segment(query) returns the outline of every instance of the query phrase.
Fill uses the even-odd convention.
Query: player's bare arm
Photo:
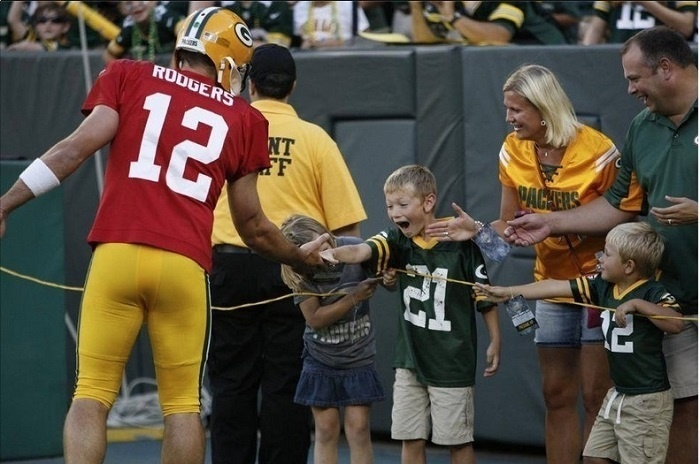
[[[53,176],[56,185],[73,173],[84,161],[105,145],[114,137],[119,123],[119,116],[117,111],[99,104],[73,133],[53,146],[36,161],[44,171],[42,176]],[[4,234],[7,217],[13,210],[35,197],[36,187],[29,186],[20,178],[0,199],[0,237]],[[43,182],[40,177],[37,181],[41,185]]]
[[[302,247],[298,247],[293,243],[285,238],[279,229],[267,217],[262,210],[257,192],[257,173],[251,173],[245,176],[227,184],[229,204],[234,224],[246,245],[266,258],[292,266],[295,270],[304,271],[325,265],[318,252],[319,247],[329,239],[325,233]]]
[[[327,262],[333,264],[341,263],[358,264],[370,259],[371,255],[371,248],[365,242],[360,244],[352,245],[346,245],[339,247],[322,251],[320,256]]]

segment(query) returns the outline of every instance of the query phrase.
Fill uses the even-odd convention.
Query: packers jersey
[[[128,53],[132,59],[147,59],[152,61],[152,57],[147,56],[151,53],[156,54],[169,53],[173,51],[179,27],[185,18],[177,12],[162,5],[158,5],[153,9],[150,28],[145,34],[131,16],[127,16],[124,20],[119,35],[108,44],[108,49],[114,56],[121,57]]]
[[[212,266],[211,255],[212,213],[225,181],[232,181],[270,166],[267,150],[267,120],[242,97],[236,97],[215,86],[212,78],[204,77],[191,71],[165,68],[146,61],[115,60],[99,75],[82,108],[83,114],[89,114],[97,105],[104,105],[129,117],[120,117],[118,131],[111,144],[105,174],[105,187],[88,241],[93,246],[105,242],[138,243],[178,253],[193,259],[209,272]]]
[[[662,346],[664,333],[649,318],[636,314],[627,314],[626,319],[626,327],[617,327],[613,311],[602,311],[601,316],[603,320],[602,327],[605,338],[605,346],[610,367],[611,377],[617,391],[624,394],[644,394],[664,391],[670,388]],[[616,308],[625,302],[634,299],[640,299],[677,310],[679,307],[674,297],[660,284],[653,280],[641,280],[624,291],[620,291],[617,286],[597,276],[590,278],[581,277],[570,281],[575,300],[587,304],[593,304],[607,308]]]
[[[587,126],[581,126],[574,140],[567,147],[560,164],[549,179],[540,170],[533,142],[518,139],[513,132],[507,136],[499,154],[499,179],[503,186],[517,190],[520,209],[538,212],[572,209],[599,198],[613,183],[617,174],[620,154],[612,141],[603,134]],[[550,237],[535,245],[536,255],[534,276],[536,280],[551,279],[567,280],[583,274],[594,274],[597,262],[594,254],[604,248],[604,236],[585,237],[569,234],[568,241],[563,237]]]
[[[536,10],[531,2],[493,1],[488,2],[480,1],[463,1],[455,3],[455,11],[476,21],[497,24],[507,29],[513,36],[511,42],[519,44],[541,44],[546,45],[567,44],[566,39],[559,29]],[[453,26],[448,27],[444,24],[436,7],[429,2],[423,2],[424,16],[428,26],[437,37],[446,38]],[[467,42],[466,37],[462,41]]]
[[[651,28],[656,26],[663,25],[663,22],[647,11],[644,7],[642,2],[625,2],[595,1],[593,5],[593,11],[596,16],[604,20],[608,25],[609,37],[607,42],[612,43],[623,43],[634,35],[642,30]],[[659,3],[675,12],[692,12],[697,17],[697,1],[660,1]]]
[[[408,238],[399,229],[389,229],[366,240],[372,251],[372,258],[365,263],[367,271],[373,275],[388,268],[410,271],[398,273],[398,291],[401,301],[401,309],[398,315],[399,330],[393,367],[411,369],[422,384],[439,387],[461,387],[472,386],[475,381],[477,336],[475,310],[483,311],[494,305],[481,298],[475,299],[470,286],[459,282],[478,282],[488,284],[484,260],[479,249],[472,241],[460,242],[438,242],[434,240],[427,242],[420,237]]]
[[[224,2],[228,5],[222,6],[235,13],[245,21],[255,39],[260,30],[264,30],[266,35],[264,42],[272,42],[287,46],[291,45],[291,40],[294,33],[293,28],[293,11],[287,2]]]

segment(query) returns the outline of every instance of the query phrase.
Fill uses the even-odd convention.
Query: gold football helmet
[[[192,13],[185,21],[179,31],[175,48],[177,50],[187,50],[202,53],[209,57],[218,70],[217,80],[225,90],[237,95],[245,88],[245,83],[253,50],[253,40],[250,32],[246,24],[239,16],[227,9],[216,7],[208,7]]]

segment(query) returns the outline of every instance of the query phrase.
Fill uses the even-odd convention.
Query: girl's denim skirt
[[[385,400],[385,393],[377,374],[374,363],[362,367],[346,369],[338,369],[330,367],[318,361],[306,354],[304,358],[303,369],[297,387],[294,401],[299,404],[318,407],[338,407],[350,405],[362,405]]]

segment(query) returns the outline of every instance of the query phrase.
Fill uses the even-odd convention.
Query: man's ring
[[[668,219],[668,224],[671,225],[672,225],[672,219]]]
[[[447,236],[445,237],[449,236],[449,232],[447,231],[445,231],[444,234],[444,236]]]

